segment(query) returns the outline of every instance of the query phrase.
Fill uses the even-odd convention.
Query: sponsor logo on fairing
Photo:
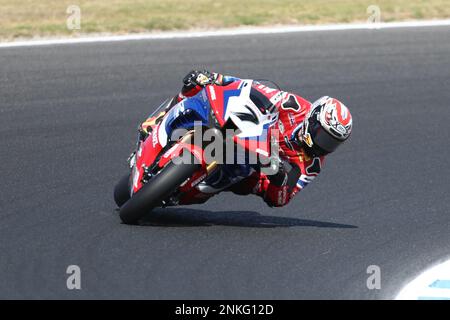
[[[264,85],[260,84],[257,88],[263,91],[264,93],[269,94],[274,93],[272,92],[276,91],[276,89],[270,88]]]
[[[213,86],[211,86],[209,87],[211,98],[211,100],[214,101],[216,100],[216,95],[215,90]]]
[[[158,137],[156,133],[152,134],[152,143],[154,149],[158,143]]]
[[[283,97],[287,94],[284,92],[280,91],[275,95],[270,99],[270,100],[273,105],[277,105],[279,102],[283,100]]]

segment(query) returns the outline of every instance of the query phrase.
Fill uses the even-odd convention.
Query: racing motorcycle
[[[269,100],[256,89],[271,90],[273,86],[279,87],[272,82],[270,86],[254,80],[240,80],[225,86],[211,84],[206,86],[197,94],[178,103],[165,113],[160,113],[167,108],[170,100],[163,102],[150,116],[163,115],[160,120],[149,127],[145,136],[140,132],[135,150],[128,159],[130,172],[119,181],[114,190],[114,199],[120,210],[120,219],[127,224],[134,224],[155,208],[204,202],[213,194],[224,190],[245,177],[253,170],[276,171],[279,159],[276,151],[276,129],[278,117],[278,103],[281,97]],[[214,141],[216,148],[207,154],[208,149]]]

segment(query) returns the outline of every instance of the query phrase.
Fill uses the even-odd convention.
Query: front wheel
[[[126,224],[135,224],[144,216],[154,208],[161,204],[161,202],[173,193],[182,183],[193,175],[201,166],[198,164],[181,164],[177,165],[171,162],[167,165],[135,194],[120,208],[120,219]]]
[[[114,189],[114,199],[116,203],[119,208],[126,202],[130,199],[130,174],[125,174],[119,181],[116,185]]]

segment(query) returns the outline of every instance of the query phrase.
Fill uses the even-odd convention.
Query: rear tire
[[[120,217],[124,224],[135,224],[154,208],[160,205],[162,201],[168,197],[175,190],[187,179],[193,175],[201,166],[198,164],[181,164],[177,165],[171,162],[167,165],[135,194],[120,208]]]
[[[114,199],[116,203],[119,208],[126,202],[130,199],[130,174],[125,174],[119,181],[116,185],[114,189]]]

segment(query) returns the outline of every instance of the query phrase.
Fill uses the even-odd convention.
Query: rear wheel
[[[144,216],[154,208],[160,205],[162,201],[172,194],[183,182],[194,174],[201,166],[198,164],[179,164],[177,165],[170,161],[163,169],[146,184],[123,205],[120,210],[120,219],[126,224],[135,224]]]
[[[130,199],[130,174],[125,174],[119,181],[116,185],[114,189],[114,199],[116,203],[119,208],[126,202]]]

